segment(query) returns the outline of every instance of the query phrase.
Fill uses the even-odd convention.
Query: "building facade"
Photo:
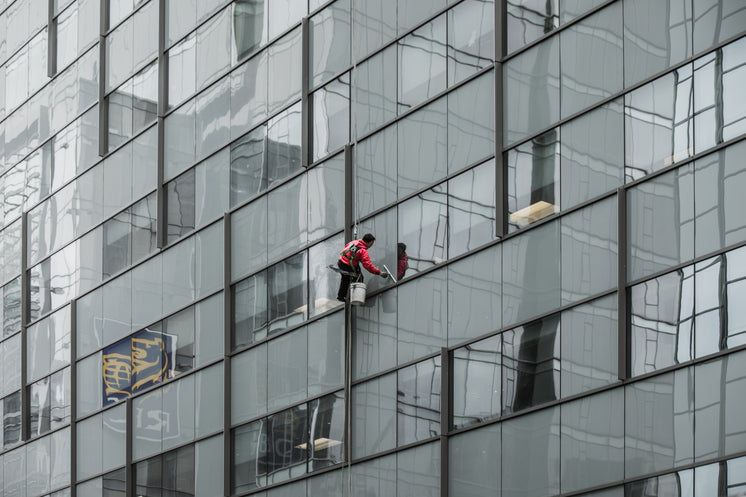
[[[260,496],[441,497],[737,497],[746,491],[746,1],[729,0],[0,0],[0,414],[0,497]],[[388,280],[366,273],[367,299],[360,307],[336,300],[339,275],[331,270],[345,242],[371,231],[378,239],[369,252],[377,267],[407,270]]]

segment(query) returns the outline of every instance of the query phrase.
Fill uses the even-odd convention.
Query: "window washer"
[[[371,261],[367,250],[373,245],[375,238],[372,234],[368,233],[361,239],[350,241],[340,253],[340,257],[337,264],[340,269],[346,273],[342,273],[337,299],[340,301],[345,301],[351,280],[354,278],[356,282],[363,282],[363,277],[360,268],[360,263],[370,273],[382,276],[384,279],[388,277],[388,273],[382,273]]]
[[[408,267],[408,256],[406,252],[406,244],[399,242],[397,245],[397,257],[398,261],[397,272],[397,279],[401,279],[405,274]]]

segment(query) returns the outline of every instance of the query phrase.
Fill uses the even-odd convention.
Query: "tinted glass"
[[[268,409],[272,410],[292,404],[307,397],[307,386],[308,340],[307,329],[304,327],[269,342],[268,351]]]
[[[440,442],[435,442],[404,451],[397,454],[397,497],[404,497],[414,495],[422,497],[438,497],[440,493]]]
[[[501,373],[502,335],[498,335],[455,350],[453,354],[453,427],[459,428],[500,416],[501,412],[501,398],[502,384]]]
[[[449,482],[448,495],[456,497],[491,497],[500,494],[501,484],[499,471],[501,450],[501,425],[493,424],[480,429],[449,438]]]
[[[310,71],[310,85],[315,86],[327,80],[349,66],[350,61],[351,33],[351,25],[350,0],[337,0],[310,19]]]
[[[392,289],[381,295],[367,297],[364,306],[359,306],[355,314],[353,339],[353,356],[352,363],[354,379],[359,379],[390,368],[396,365],[397,329],[397,289]]]
[[[448,172],[460,171],[465,166],[471,165],[492,154],[494,149],[494,72],[488,73],[448,94]]]
[[[354,55],[358,60],[396,37],[397,17],[397,0],[371,0],[364,2],[354,2],[353,20],[355,24],[354,35],[354,46],[356,51]]]
[[[349,89],[349,73],[348,73],[315,92],[312,97],[314,106],[313,115],[314,119],[313,130],[313,160],[318,160],[339,149],[349,142],[350,114]]]
[[[309,403],[309,408],[313,421],[310,427],[310,435],[311,441],[309,459],[309,471],[317,470],[344,461],[345,420],[344,399],[344,394],[340,392],[316,400]]]
[[[343,312],[338,312],[319,321],[316,321],[308,326],[308,395],[314,396],[343,386],[344,382],[345,341],[344,332],[344,316]]]
[[[397,61],[397,53],[394,46],[390,46],[361,64],[357,68],[357,74],[353,76],[355,79],[354,92],[357,121],[354,125],[353,133],[362,136],[392,119],[396,116],[397,85],[396,81]],[[375,2],[365,2],[366,6]],[[366,7],[357,6],[358,9]]]
[[[450,86],[464,79],[470,75],[491,64],[494,57],[494,0],[469,0],[458,5],[448,12],[448,85]]]
[[[400,198],[442,179],[446,174],[446,137],[447,133],[446,118],[446,100],[441,98],[398,122],[398,192]]]
[[[399,42],[398,111],[402,112],[434,96],[446,88],[446,55],[445,51],[446,21],[445,15],[425,25]]]
[[[398,363],[402,364],[427,354],[439,351],[447,342],[446,338],[447,284],[445,270],[439,270],[399,287],[398,296],[399,311],[398,316]]]
[[[396,375],[390,374],[352,388],[352,457],[357,458],[394,448],[396,443]]]
[[[234,308],[235,310],[233,327],[234,326],[233,346],[237,347],[248,344],[265,337],[267,333],[266,328],[268,320],[267,295],[267,283],[266,272],[261,272],[236,284],[233,289]]]
[[[231,74],[231,137],[235,138],[266,118],[267,112],[268,91],[267,66],[268,56],[266,50],[261,53],[236,69]]]
[[[303,252],[273,266],[268,269],[269,323],[269,332],[276,332],[304,321],[307,317],[307,254]]]
[[[451,258],[476,248],[491,241],[495,238],[495,170],[493,161],[489,161],[464,173],[448,182],[448,192],[449,244],[448,253]]]
[[[390,126],[359,143],[355,152],[355,157],[357,173],[357,201],[360,214],[364,215],[383,207],[395,201],[397,197],[397,131],[396,126]]]
[[[397,442],[399,446],[440,435],[441,385],[441,370],[440,357],[435,357],[398,371],[397,394],[397,420],[398,428]]]
[[[238,205],[267,188],[266,138],[266,126],[261,126],[231,144],[230,151],[230,169],[231,173],[230,184],[231,206]]]
[[[443,262],[447,257],[448,226],[447,221],[448,208],[447,203],[446,185],[439,185],[402,203],[398,208],[399,242],[405,244],[408,257],[408,271],[410,275],[430,268]]]

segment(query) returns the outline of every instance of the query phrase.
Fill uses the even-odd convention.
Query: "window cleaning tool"
[[[386,272],[393,281],[395,283],[397,283],[397,281],[393,274],[385,264],[383,266]]]

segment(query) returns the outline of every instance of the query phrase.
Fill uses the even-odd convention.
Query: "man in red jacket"
[[[351,280],[354,276],[355,281],[362,281],[363,277],[360,268],[360,263],[369,272],[373,274],[380,275],[385,279],[389,276],[381,272],[371,261],[367,250],[373,245],[375,238],[372,234],[368,233],[361,239],[350,241],[340,253],[340,257],[337,264],[340,269],[352,275],[342,274],[337,299],[340,301],[345,301]]]

